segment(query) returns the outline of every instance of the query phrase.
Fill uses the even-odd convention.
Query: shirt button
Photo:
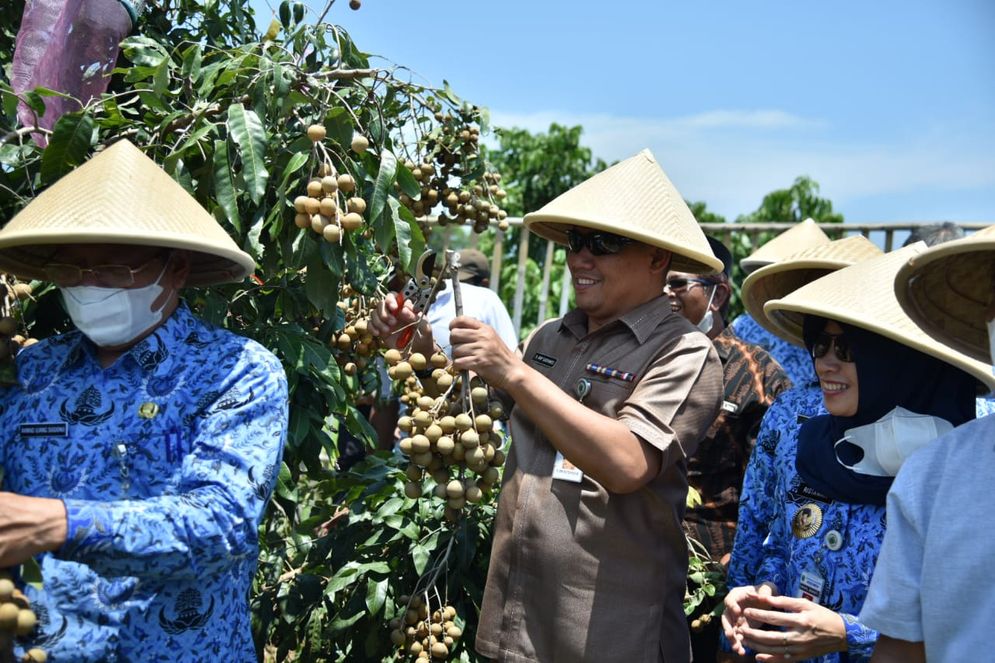
[[[828,549],[834,552],[840,550],[843,546],[843,536],[838,530],[831,530],[824,536],[824,543]]]

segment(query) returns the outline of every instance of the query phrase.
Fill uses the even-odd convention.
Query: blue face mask
[[[114,347],[128,344],[159,323],[163,315],[162,308],[153,312],[152,305],[165,289],[159,283],[166,269],[165,265],[154,283],[140,288],[110,288],[94,286],[78,286],[61,288],[65,307],[77,328],[99,347]]]

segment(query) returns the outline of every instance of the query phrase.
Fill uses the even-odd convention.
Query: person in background
[[[802,348],[797,347],[783,340],[758,323],[748,311],[735,318],[731,324],[734,334],[745,341],[762,347],[779,363],[788,376],[794,386],[799,386],[817,382],[812,369],[811,361]],[[793,254],[829,243],[830,239],[812,219],[806,219],[765,243],[749,256],[739,262],[744,273],[749,274],[762,267],[773,264]]]
[[[761,348],[738,339],[724,323],[731,294],[730,279],[732,255],[719,240],[707,237],[713,254],[723,262],[723,271],[712,276],[670,271],[665,291],[671,302],[671,309],[689,320],[712,340],[723,366],[724,396],[722,408],[694,455],[688,461],[688,483],[699,495],[701,503],[686,510],[685,524],[692,539],[702,544],[711,559],[726,566],[732,549],[743,475],[757,436],[761,419],[776,396],[790,386],[790,381],[779,365]],[[702,626],[700,617],[711,612],[715,605],[705,601],[689,617],[694,662],[701,663],[716,660],[720,630],[718,620],[706,619]]]
[[[951,222],[944,222],[942,223],[918,226],[911,231],[903,246],[908,246],[916,242],[921,241],[931,247],[943,243],[963,238],[965,233],[959,226]]]
[[[796,448],[792,460],[776,469],[785,478],[770,499],[775,503],[775,517],[761,551],[746,551],[762,557],[755,585],[731,589],[725,600],[724,631],[734,650],[741,655],[752,649],[772,661],[811,659],[825,662],[869,660],[878,634],[858,619],[884,531],[884,498],[895,474],[910,451],[935,436],[935,430],[955,426],[974,418],[974,398],[979,385],[995,385],[989,368],[934,341],[915,326],[901,311],[891,286],[899,267],[926,247],[920,244],[889,254],[865,260],[822,277],[763,307],[766,314],[788,336],[802,341],[812,354],[828,414],[812,418],[780,438],[781,449]]]
[[[984,543],[995,529],[995,508],[990,492],[995,474],[995,417],[987,416],[960,426],[913,454],[900,470],[887,498],[888,527],[860,619],[880,632],[872,663],[922,663],[926,661],[976,661],[989,659],[995,602]],[[995,356],[995,226],[990,226],[967,238],[945,244],[913,256],[897,275],[893,284],[904,311],[930,336],[989,365]]]
[[[32,644],[46,649],[52,661],[256,661],[248,599],[259,551],[257,533],[277,477],[287,432],[288,394],[285,372],[275,356],[257,343],[199,320],[179,298],[180,288],[242,280],[254,270],[253,258],[241,251],[209,213],[134,145],[122,139],[44,190],[0,231],[0,269],[24,279],[42,279],[57,286],[75,329],[24,348],[16,357],[19,385],[0,393],[0,458],[5,492],[0,492],[0,568],[18,564],[33,556],[41,563],[44,587],[23,587],[41,619]]]
[[[484,253],[476,249],[470,248],[460,250],[460,268],[458,273],[458,277],[461,282],[478,287],[489,288],[491,272],[490,267],[490,263]]]
[[[476,319],[494,329],[509,348],[516,349],[520,340],[511,319],[500,297],[488,287],[490,280],[490,266],[483,253],[475,249],[462,249],[460,253],[460,266],[458,277],[461,283],[461,296],[464,316]],[[427,317],[431,325],[434,340],[445,353],[451,356],[451,349],[449,324],[456,316],[455,304],[451,282],[447,282],[444,288],[438,292],[435,300],[429,308]]]

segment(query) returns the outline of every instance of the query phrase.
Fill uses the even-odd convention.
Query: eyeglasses
[[[664,288],[674,292],[684,291],[694,285],[709,286],[717,285],[716,283],[707,279],[695,278],[674,277],[667,280]]]
[[[162,258],[164,254],[159,254],[140,266],[135,268],[125,265],[116,264],[100,265],[88,268],[82,268],[76,265],[55,263],[49,263],[43,267],[46,279],[59,287],[72,287],[80,285],[83,281],[85,273],[91,275],[94,281],[102,287],[115,288],[127,288],[134,284],[135,276],[157,260]]]
[[[566,230],[568,248],[571,252],[577,253],[587,247],[593,256],[599,256],[615,254],[622,250],[625,246],[634,240],[606,232],[595,232],[584,235],[580,234],[573,230]]]
[[[845,334],[831,334],[823,332],[817,336],[810,350],[813,359],[818,359],[824,357],[828,352],[831,346],[833,347],[836,358],[842,362],[852,363],[854,361],[852,352]]]

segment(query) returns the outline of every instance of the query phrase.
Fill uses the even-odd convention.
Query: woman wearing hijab
[[[726,599],[723,628],[736,653],[757,652],[757,661],[868,661],[878,634],[858,620],[885,530],[885,496],[902,461],[919,446],[951,428],[974,418],[976,394],[981,381],[991,385],[994,377],[986,366],[938,343],[919,330],[900,309],[891,287],[896,271],[925,245],[916,245],[833,272],[764,307],[764,311],[788,339],[803,343],[813,358],[827,413],[782,430],[779,444],[796,453],[778,453],[778,487],[768,498],[774,501],[775,517],[761,551],[756,585],[732,589]]]

